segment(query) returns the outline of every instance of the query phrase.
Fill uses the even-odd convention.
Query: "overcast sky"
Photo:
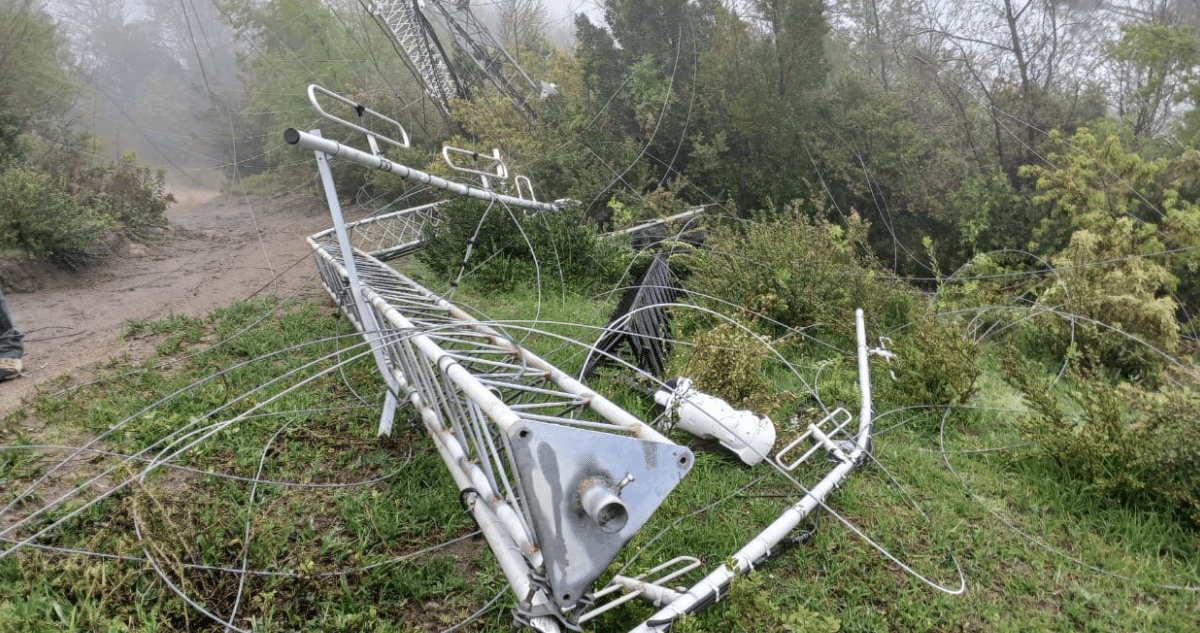
[[[548,31],[551,36],[563,33],[573,40],[574,32],[574,16],[581,12],[588,13],[592,18],[593,24],[602,20],[602,0],[541,0],[547,11]]]

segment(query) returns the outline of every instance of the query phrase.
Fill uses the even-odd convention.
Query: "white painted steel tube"
[[[427,336],[420,333],[420,328],[378,294],[368,290],[368,297],[374,307],[382,313],[393,326],[415,333],[406,337],[426,358],[434,363],[464,394],[468,398],[475,402],[491,421],[506,432],[520,420],[519,416],[514,412],[491,390],[486,387]]]
[[[472,323],[475,328],[492,336],[496,344],[503,346],[519,357],[529,366],[545,373],[550,381],[564,391],[587,401],[590,408],[610,422],[629,429],[634,436],[644,440],[667,443],[673,442],[638,418],[565,372],[532,352],[517,345],[495,330],[481,323],[457,306],[441,298],[437,298],[438,305],[448,310],[450,314],[456,318]]]
[[[858,362],[860,389],[862,401],[860,415],[860,426],[856,441],[856,447],[851,456],[856,461],[860,459],[865,451],[869,449],[873,423],[873,414],[868,354],[863,310],[861,308],[855,310]]]
[[[460,308],[422,288],[428,298],[455,318],[492,338],[492,343],[509,351],[529,366],[546,374],[547,378],[564,391],[587,401],[590,408],[609,421],[627,429],[640,439],[666,443],[674,443],[638,418],[530,351],[517,345],[495,330],[481,323]],[[446,369],[448,376],[502,428],[506,430],[520,418],[486,386],[467,370],[463,368],[431,339],[423,334],[418,334],[419,348],[430,358]],[[370,301],[397,327],[409,329],[417,327],[382,297],[369,293]]]
[[[363,333],[371,347],[378,368],[393,393],[397,390],[397,385],[387,379],[390,377],[386,360],[381,349],[379,329],[372,314],[366,309],[362,293],[362,288],[352,256],[343,263],[346,269],[350,290],[358,311]],[[319,152],[315,154],[319,174],[321,178],[340,248],[345,252],[351,252],[351,246],[330,168],[326,156]],[[384,426],[390,427],[390,421],[384,419],[381,423],[381,431]],[[314,138],[322,138],[317,135],[310,135]]]
[[[397,218],[422,212],[431,210],[441,205],[441,202],[434,202],[399,210],[346,223],[345,225],[347,229],[352,229],[362,225],[368,225],[386,220]],[[333,227],[329,228],[309,236],[308,241],[315,248],[318,246],[313,242],[334,233],[336,229]]]
[[[442,459],[460,491],[465,491],[473,488],[479,492],[483,503],[476,503],[471,512],[483,528],[483,522],[480,518],[478,508],[486,506],[489,521],[501,528],[503,534],[485,535],[497,557],[510,556],[506,551],[516,549],[515,560],[500,562],[510,583],[514,580],[509,568],[518,569],[527,589],[522,589],[516,584],[511,584],[520,598],[527,593],[528,579],[531,572],[525,561],[527,557],[534,566],[541,565],[541,552],[534,545],[518,513],[499,497],[484,477],[480,482],[477,477],[482,476],[481,469],[466,458],[465,450],[457,439],[445,428],[441,426],[434,411],[424,403],[419,393],[411,391],[409,399],[419,413],[428,433],[433,439]],[[393,370],[393,377],[405,390],[410,390],[411,386],[400,370]]]
[[[521,208],[554,211],[558,210],[557,205],[527,200],[518,197],[496,193],[487,189],[450,181],[434,175],[393,162],[387,159],[343,144],[289,127],[284,133],[284,140],[289,144],[345,159],[373,169],[395,174],[403,178],[462,195]]]
[[[760,560],[793,531],[810,513],[823,504],[826,498],[843,484],[865,454],[870,441],[872,423],[871,418],[870,381],[863,312],[860,308],[855,314],[858,345],[857,352],[862,403],[859,432],[849,460],[841,462],[834,468],[798,502],[784,511],[775,521],[733,555],[734,569],[723,564],[693,586],[682,596],[657,612],[631,631],[631,633],[662,633],[668,630],[674,621],[697,606],[715,597],[720,597],[734,577],[751,571],[754,562]]]
[[[630,227],[606,233],[603,237],[611,237],[629,234],[654,226],[682,219],[696,216],[705,211],[710,205],[702,205],[680,213],[663,218],[646,222]]]

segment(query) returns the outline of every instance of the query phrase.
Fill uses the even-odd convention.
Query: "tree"
[[[769,44],[773,49],[777,83],[776,89],[780,98],[786,98],[806,89],[810,90],[823,84],[827,73],[824,52],[824,39],[830,28],[825,20],[823,3],[816,0],[755,0],[755,5],[762,19],[769,28],[770,37]]]
[[[71,75],[65,43],[53,21],[33,0],[0,0],[0,147],[5,147],[7,157],[16,151],[16,137],[24,130],[31,129],[47,135],[57,127],[72,105],[78,88]]]
[[[413,113],[398,114],[406,106],[420,101],[419,90],[386,37],[378,36],[379,26],[368,22],[362,7],[349,1],[341,3],[318,0],[225,0],[220,3],[222,12],[243,48],[237,59],[246,91],[244,99],[224,104],[231,114],[224,120],[235,129],[225,152],[237,178],[260,174],[285,166],[296,165],[295,150],[283,144],[281,131],[289,127],[313,126],[317,120],[305,92],[308,85],[314,83],[404,121],[422,123]],[[277,172],[280,187],[311,181],[312,165],[302,164]],[[354,185],[362,185],[362,170],[346,170],[359,179]],[[431,135],[408,130],[413,137],[429,139]],[[354,118],[353,108],[339,113]],[[441,117],[432,113],[438,127],[442,126]],[[396,80],[381,84],[379,76]]]
[[[1182,106],[1190,106],[1194,110],[1200,96],[1200,27],[1178,24],[1141,23],[1123,25],[1121,38],[1109,46],[1108,50],[1115,77],[1120,83],[1116,106],[1118,115],[1132,119],[1133,134],[1138,137],[1153,137],[1165,132],[1169,123],[1178,118]]]
[[[1068,129],[1101,113],[1089,98],[1088,88],[1100,56],[1101,32],[1105,25],[1094,5],[1047,0],[970,0],[963,2],[932,2],[925,16],[926,24],[920,34],[938,38],[929,40],[938,56],[937,64],[959,64],[986,101],[992,120],[993,146],[997,161],[1013,177],[1019,166],[1033,160],[1044,131],[1055,127]]]
[[[1131,136],[1128,131],[1110,125],[1095,132],[1081,128],[1066,142],[1061,132],[1050,133],[1057,150],[1048,155],[1048,165],[1028,165],[1021,170],[1037,182],[1033,202],[1045,211],[1045,217],[1032,250],[1050,253],[1061,281],[1046,288],[1038,302],[1084,318],[1077,344],[1089,360],[1129,374],[1153,372],[1162,359],[1142,351],[1141,344],[1113,333],[1125,332],[1170,354],[1179,349],[1179,332],[1175,317],[1178,286],[1182,275],[1194,277],[1200,263],[1200,254],[1188,247],[1200,243],[1200,204],[1181,198],[1177,189],[1180,173],[1200,170],[1200,158],[1195,152],[1176,160],[1146,160],[1126,148]],[[1184,301],[1195,301],[1196,297],[1180,297]]]
[[[837,17],[833,21],[839,39],[846,47],[850,59],[847,63],[876,81],[886,91],[893,90],[895,76],[904,74],[909,62],[908,58],[916,40],[923,14],[922,3],[916,0],[838,0],[828,3],[829,11]]]
[[[505,0],[499,7],[500,26],[499,31],[499,39],[514,58],[528,72],[533,69],[526,67],[537,52],[545,46],[546,10],[541,0]]]

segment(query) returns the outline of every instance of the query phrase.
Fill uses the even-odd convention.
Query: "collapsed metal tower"
[[[686,555],[664,562],[638,577],[615,576],[601,589],[594,583],[694,465],[692,452],[524,347],[503,330],[481,322],[384,263],[381,257],[420,246],[414,226],[437,217],[429,205],[348,226],[343,217],[328,161],[340,158],[454,193],[536,212],[557,212],[558,205],[502,194],[487,187],[455,182],[386,159],[378,143],[407,147],[407,135],[400,129],[401,140],[385,137],[326,113],[317,102],[316,94],[328,95],[362,113],[366,108],[312,85],[309,98],[321,116],[366,134],[369,152],[323,138],[317,131],[286,130],[285,141],[314,152],[334,227],[310,238],[323,284],[367,340],[387,391],[379,432],[389,433],[397,407],[410,407],[433,440],[469,511],[480,527],[515,596],[514,622],[538,631],[581,630],[581,624],[639,596],[659,608],[633,631],[663,633],[680,617],[703,609],[725,596],[731,581],[771,556],[867,456],[873,431],[865,329],[861,310],[857,312],[858,358],[862,404],[857,430],[852,428],[853,415],[841,408],[813,424],[768,460],[774,430],[765,449],[740,441],[729,411],[714,416],[704,397],[696,397],[683,387],[661,395],[684,416],[692,416],[682,428],[720,438],[748,464],[763,461],[786,476],[814,454],[826,454],[834,465],[825,476],[740,549],[685,591],[674,584],[702,565],[698,558]],[[498,157],[494,171],[473,174],[485,183],[508,176]],[[379,243],[388,237],[399,244]]]
[[[445,117],[451,117],[450,103],[453,98],[469,99],[491,89],[509,101],[517,112],[529,122],[536,117],[529,101],[535,96],[545,97],[556,93],[552,84],[532,80],[503,46],[470,9],[468,1],[457,1],[452,3],[439,0],[371,0],[370,11],[402,52],[402,56],[422,86],[425,93],[439,108]],[[449,36],[454,56],[448,55],[438,35],[439,31]]]

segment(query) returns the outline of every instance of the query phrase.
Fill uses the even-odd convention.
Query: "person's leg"
[[[2,288],[0,288],[0,380],[6,380],[19,376],[22,370],[21,358],[23,354],[23,334],[14,328]]]

